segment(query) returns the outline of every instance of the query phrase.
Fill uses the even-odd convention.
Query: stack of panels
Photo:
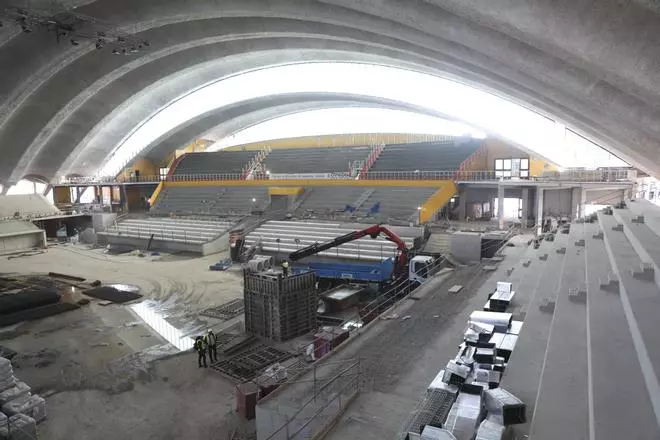
[[[285,341],[309,332],[316,327],[316,313],[318,302],[316,294],[316,279],[313,272],[307,272],[285,277],[280,274],[262,273],[252,273],[245,270],[244,279],[245,324],[246,331],[265,338],[277,341]]]

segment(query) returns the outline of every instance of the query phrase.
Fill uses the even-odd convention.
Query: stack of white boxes
[[[15,377],[10,361],[0,356],[0,407],[2,411],[0,415],[0,439],[10,438],[18,440],[27,439],[33,440],[37,438],[36,424],[46,419],[45,400],[39,396],[30,394],[31,388],[26,384]]]

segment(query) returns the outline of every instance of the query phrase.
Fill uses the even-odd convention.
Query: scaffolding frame
[[[244,271],[244,291],[245,325],[246,331],[261,337],[279,342],[286,341],[314,330],[317,326],[316,313],[318,302],[316,291],[316,278],[313,272],[305,272],[285,277],[280,273],[255,273]]]

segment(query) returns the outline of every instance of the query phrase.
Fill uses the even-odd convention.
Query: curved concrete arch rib
[[[108,157],[100,173],[104,175],[110,175],[118,171],[124,164],[148,145],[166,135],[171,127],[183,124],[188,120],[199,117],[218,108],[237,105],[243,102],[264,99],[268,96],[307,93],[346,95],[376,102],[389,102],[407,106],[423,113],[453,119],[495,136],[501,137],[540,155],[548,157],[558,164],[566,161],[551,157],[559,151],[555,148],[560,141],[554,121],[499,97],[456,82],[435,76],[407,70],[374,65],[337,63],[309,63],[281,66],[244,73],[210,84],[187,95],[165,107],[125,138],[113,155]]]
[[[422,71],[431,70],[404,60],[397,60],[383,55],[359,53],[354,46],[342,44],[337,50],[332,50],[317,48],[309,41],[300,45],[299,49],[269,49],[278,46],[276,40],[268,40],[262,50],[246,53],[240,53],[192,65],[136,91],[133,95],[121,102],[117,102],[126,95],[126,91],[116,90],[117,87],[133,88],[123,81],[118,81],[98,95],[91,98],[90,109],[97,109],[95,114],[84,108],[75,116],[67,121],[58,132],[51,135],[51,146],[42,147],[44,152],[48,152],[52,162],[52,151],[63,146],[71,146],[59,169],[51,170],[50,174],[67,175],[74,171],[75,166],[91,169],[113,151],[109,148],[120,143],[136,125],[136,121],[145,121],[165,105],[206,84],[247,71],[294,63],[315,62],[364,62],[378,64],[392,64]],[[107,109],[107,113],[101,113],[98,109],[99,102],[107,107],[108,103],[116,102],[117,107]],[[141,83],[137,81],[134,87],[140,87]]]
[[[85,44],[78,47],[54,45],[50,35],[35,33],[29,35],[0,33],[0,64],[13,66],[0,72],[0,179],[15,178],[30,173],[52,176],[75,168],[88,169],[123,139],[137,121],[143,121],[167,101],[156,101],[166,95],[156,95],[145,113],[133,112],[135,90],[159,84],[177,72],[169,71],[158,77],[148,69],[158,70],[157,53],[160,59],[196,66],[210,59],[209,39],[226,37],[235,41],[242,27],[255,35],[253,42],[241,42],[243,55],[266,49],[254,41],[269,41],[271,50],[295,51],[305,46],[282,38],[282,31],[288,29],[302,39],[316,42],[316,51],[341,50],[376,54],[388,59],[391,66],[406,62],[489,89],[560,120],[649,172],[660,175],[660,58],[652,41],[660,40],[660,17],[646,8],[630,2],[622,9],[614,2],[595,2],[591,8],[578,8],[569,0],[550,3],[540,0],[531,0],[512,8],[512,0],[379,0],[371,3],[348,0],[230,0],[219,2],[183,2],[176,0],[98,0],[76,11],[120,24],[124,30],[153,40],[153,51],[135,58],[112,57]],[[103,125],[121,122],[127,127],[104,131]],[[122,120],[114,110],[120,108],[135,117]],[[124,74],[110,79],[111,73],[130,65]],[[178,63],[177,71],[187,67]]]
[[[242,130],[278,117],[318,109],[359,107],[404,110],[424,114],[431,115],[427,110],[397,102],[350,95],[301,93],[302,94],[275,95],[243,102],[232,106],[215,109],[178,126],[142,150],[141,155],[154,162],[159,162],[174,150],[188,144],[196,139],[204,138],[208,134],[212,132],[217,139],[224,138]]]

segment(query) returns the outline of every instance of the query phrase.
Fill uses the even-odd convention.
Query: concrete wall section
[[[586,190],[586,203],[590,204],[599,205],[606,205],[619,203],[623,200],[624,190],[618,189],[605,189],[601,190]]]
[[[565,189],[547,189],[543,191],[544,195],[543,200],[543,215],[550,216],[571,216],[572,210],[572,188]]]
[[[3,254],[26,250],[44,246],[46,242],[45,232],[41,230],[32,231],[18,232],[12,235],[0,236],[0,254]]]
[[[202,251],[203,255],[209,255],[222,252],[228,250],[229,244],[229,237],[230,233],[228,232],[221,236],[207,243],[203,244]]]
[[[470,232],[457,232],[451,235],[451,255],[457,260],[463,263],[479,262],[481,258],[481,234]]]

